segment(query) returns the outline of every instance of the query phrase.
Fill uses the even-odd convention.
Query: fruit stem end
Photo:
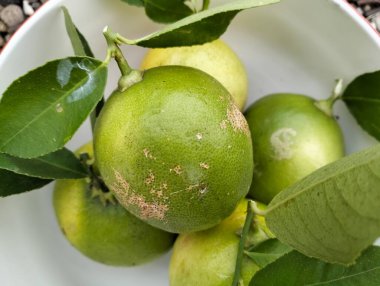
[[[111,58],[114,58],[120,70],[122,75],[120,79],[118,84],[118,88],[121,92],[125,90],[134,84],[142,80],[142,72],[131,68],[128,63],[123,54],[119,46],[123,42],[118,38],[120,38],[119,34],[113,32],[106,26],[103,31],[103,34],[106,40],[108,45],[107,56],[105,62],[109,62]]]
[[[334,88],[330,97],[324,100],[322,100],[315,102],[315,106],[325,113],[327,115],[331,117],[333,116],[333,106],[335,102],[341,98],[343,91],[343,80],[341,79],[337,79]]]

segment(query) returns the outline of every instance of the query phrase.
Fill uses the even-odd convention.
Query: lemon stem
[[[232,285],[233,286],[238,286],[239,284],[241,272],[242,262],[244,254],[245,242],[246,244],[247,237],[252,224],[253,216],[254,215],[252,205],[250,200],[247,205],[247,213],[241,236],[239,243],[237,256],[236,260],[235,269]]]
[[[208,0],[203,0],[202,11],[207,10],[209,7],[210,1]]]
[[[104,28],[103,34],[107,42],[108,48],[107,52],[107,56],[105,62],[109,62],[111,58],[114,58],[120,70],[122,77],[119,79],[118,88],[121,92],[125,90],[134,84],[142,80],[142,72],[131,68],[128,63],[123,54],[119,46],[121,43],[118,38],[119,36],[118,34],[113,32],[107,27]]]
[[[333,116],[333,106],[335,102],[341,98],[343,91],[343,80],[341,79],[336,79],[336,84],[332,92],[332,95],[328,98],[324,100],[316,101],[315,105],[326,114],[331,117]]]

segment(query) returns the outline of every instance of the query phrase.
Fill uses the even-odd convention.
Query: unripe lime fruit
[[[159,66],[170,65],[180,65],[187,66],[199,69],[209,74],[219,81],[230,93],[235,103],[241,111],[243,109],[247,99],[247,95],[248,83],[246,71],[241,61],[235,53],[226,43],[221,40],[217,40],[206,44],[186,47],[160,48],[149,50],[143,60],[141,66],[142,69],[147,69]]]
[[[89,183],[84,179],[78,180],[60,180],[56,182],[53,198],[54,209],[61,229],[68,240],[75,248],[88,257],[96,261],[106,264],[118,266],[131,266],[141,264],[150,261],[168,250],[174,242],[174,238],[173,234],[157,229],[143,222],[128,212],[119,204],[115,201],[111,202],[112,198],[110,193],[103,193],[98,189],[89,189]],[[92,156],[92,144],[87,144],[77,152],[81,153],[85,152]]]
[[[330,110],[318,107],[318,102],[311,98],[303,95],[289,94],[274,94],[262,98],[253,104],[246,112],[246,117],[252,133],[253,147],[255,151],[255,166],[250,194],[253,198],[268,204],[274,196],[281,191],[317,169],[344,156],[344,144],[341,130]]]
[[[203,72],[192,68],[180,66],[164,66],[145,71],[143,79],[123,92],[115,92],[106,103],[97,121],[95,132],[95,153],[99,169],[106,184],[114,193],[121,204],[138,217],[152,225],[171,232],[190,232],[208,228],[214,226],[231,213],[239,201],[248,193],[253,171],[252,145],[248,125],[244,117],[231,100],[228,91],[215,79]]]
[[[177,239],[174,246],[169,268],[170,286],[191,286],[195,285],[204,286],[231,286],[234,274],[240,236],[238,235],[242,229],[246,218],[247,210],[247,201],[243,200],[238,206],[232,214],[218,225],[210,229],[204,231],[187,234],[181,234]],[[244,256],[241,271],[241,279],[245,282],[241,285],[248,285],[253,275],[259,268],[248,256]],[[270,231],[266,228],[264,217],[254,215],[251,235],[255,235],[263,241],[271,237],[265,233]]]

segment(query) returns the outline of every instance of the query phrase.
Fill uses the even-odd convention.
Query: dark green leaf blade
[[[145,0],[145,11],[148,17],[154,21],[162,23],[171,23],[177,21],[190,15],[194,13],[190,8],[190,7],[185,4],[186,0]]]
[[[63,14],[64,12],[65,24],[66,30],[71,42],[75,56],[83,56],[94,57],[94,55],[88,43],[88,42],[83,35],[78,29],[73,22],[69,12],[66,7],[62,6]]]
[[[296,251],[293,251],[285,255],[266,267],[258,271],[251,280],[250,285],[255,286],[304,286],[311,285],[315,286],[319,285],[332,286],[345,286],[349,285],[356,286],[375,286],[380,285],[380,248],[373,246],[366,250],[363,254],[357,261],[355,265],[348,267],[336,264],[328,264],[316,259],[307,257]]]
[[[177,22],[167,26],[159,31],[142,38],[135,40],[128,40],[127,43],[138,45],[144,47],[152,48],[194,45],[201,44],[215,40],[221,36],[226,30],[231,21],[240,11],[251,8],[277,3],[280,0],[242,0],[238,1],[234,1],[231,3],[193,14]]]
[[[380,110],[380,71],[376,71],[376,72],[364,74],[356,78],[348,85],[343,94],[342,98],[351,113],[362,128],[371,135],[380,141],[380,116],[379,118]]]
[[[0,169],[4,169],[15,173],[33,177],[48,179],[77,179],[86,177],[87,173],[82,164],[73,153],[66,149],[62,149],[44,156],[32,159],[24,159],[0,153]]]
[[[130,5],[143,7],[144,5],[144,1],[142,0],[120,0],[124,2],[125,2]]]
[[[103,96],[107,75],[107,66],[102,62],[92,58],[82,57],[73,57],[52,61],[28,73],[17,80],[6,90],[0,103],[0,152],[23,158],[36,158],[62,148],[69,140]]]
[[[83,46],[82,41],[78,33],[78,31],[74,24],[70,15],[66,7],[62,6],[64,7],[61,7],[63,11],[65,20],[65,27],[71,41],[72,45],[75,55],[80,56],[86,56],[86,54]]]
[[[362,251],[372,244],[380,234],[380,144],[372,147],[339,160],[316,171],[302,180],[277,195],[268,206],[266,220],[269,228],[279,240],[308,256],[318,258],[330,263],[352,264]]]
[[[51,180],[30,177],[18,174],[5,170],[0,169],[0,197],[4,197],[12,195],[18,194],[36,189],[38,189],[51,182]]]
[[[265,241],[245,252],[245,254],[251,258],[260,268],[264,268],[267,265],[271,263],[293,250],[292,248],[276,239],[270,239]]]

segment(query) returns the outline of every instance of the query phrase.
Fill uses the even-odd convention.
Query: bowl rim
[[[58,6],[63,0],[50,0],[42,4],[40,8],[36,10],[34,14],[29,17],[19,28],[12,36],[3,48],[0,53],[0,70],[4,60],[22,38],[39,20],[42,17],[50,11]],[[362,15],[346,0],[328,0],[336,5],[354,21],[369,37],[380,49],[380,34],[370,23],[366,18]]]

